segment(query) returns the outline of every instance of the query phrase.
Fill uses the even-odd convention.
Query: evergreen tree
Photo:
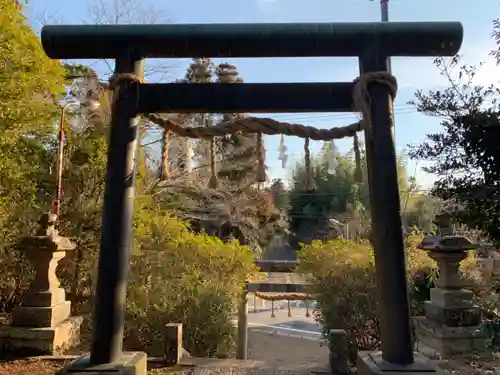
[[[190,140],[192,146],[194,157],[193,159],[196,170],[193,177],[205,186],[208,182],[210,174],[209,168],[210,162],[210,145],[208,140]],[[213,78],[215,67],[211,59],[207,58],[195,58],[188,68],[186,73],[185,82],[197,84],[208,84],[213,82]],[[216,120],[216,115],[211,113],[198,113],[191,116],[189,123],[190,126],[195,126],[204,127],[211,126]]]
[[[192,159],[196,166],[202,166],[208,163],[207,140],[192,140],[183,138],[162,129],[161,159],[160,162],[160,180],[165,180],[171,174],[178,176],[185,174],[187,165],[186,164],[190,147],[194,155]],[[176,83],[184,83],[203,84],[212,82],[213,64],[211,60],[207,58],[195,58],[188,66],[184,78],[177,80]],[[182,125],[187,126],[207,126],[212,122],[213,114],[199,113],[197,114],[179,115],[176,121]],[[197,180],[203,179],[210,174],[202,173],[207,168],[197,168]]]
[[[289,205],[289,192],[285,189],[285,185],[281,179],[275,179],[272,184],[269,188],[270,193],[271,193],[275,207],[281,211],[283,211],[287,209]]]
[[[355,162],[351,151],[341,156],[337,156],[338,164],[334,174],[328,173],[328,161],[330,157],[331,148],[325,144],[320,155],[311,159],[313,178],[316,188],[314,192],[305,191],[306,172],[303,163],[298,163],[293,174],[293,184],[289,194],[290,200],[289,218],[291,231],[298,236],[297,242],[301,242],[325,238],[339,234],[338,228],[331,227],[332,219],[347,223],[353,235],[365,235],[369,232],[370,224],[370,201],[365,155],[361,154],[361,161],[363,172],[363,179],[361,183],[355,182]],[[404,157],[398,156],[398,166],[400,193],[403,207],[407,203],[411,193],[406,170],[406,161]]]
[[[56,101],[64,95],[64,70],[58,62],[50,59],[46,56],[34,31],[30,28],[19,4],[10,0],[0,0],[0,158],[1,162],[0,175],[0,236],[8,242],[11,232],[17,237],[27,229],[27,222],[35,224],[38,218],[29,218],[25,216],[39,209],[45,210],[50,202],[51,186],[47,186],[46,182],[51,174],[52,154],[53,146],[50,141],[55,129],[56,117],[60,110]],[[16,233],[16,225],[20,231]]]
[[[456,55],[451,61],[440,58],[435,60],[436,67],[440,70],[441,75],[447,79],[448,87],[442,90],[417,91],[413,103],[419,112],[440,118],[441,122],[439,131],[427,135],[423,143],[410,148],[410,157],[433,162],[422,169],[426,172],[435,175],[436,179],[431,190],[433,196],[444,201],[451,207],[451,213],[455,221],[472,229],[478,230],[489,236],[496,246],[500,245],[500,160],[499,143],[500,145],[500,113],[498,99],[500,88],[494,84],[488,85],[476,84],[474,80],[481,67],[460,64],[460,56]],[[494,34],[498,48],[491,53],[496,57],[500,57],[498,21],[496,20]]]
[[[179,216],[191,222],[193,229],[219,236],[223,240],[233,237],[256,248],[267,240],[280,216],[267,192],[261,192],[254,187],[257,171],[256,134],[238,134],[216,139],[216,170],[222,195],[210,191],[200,194],[199,187],[207,186],[210,175],[210,143],[206,140],[198,140],[193,143],[196,172],[192,174],[192,180],[196,181],[197,188],[190,190],[188,185],[182,187],[172,183],[168,195],[162,195],[159,199],[165,208],[174,209]],[[196,84],[221,84],[236,84],[242,82],[234,65],[223,63],[215,68],[210,59],[196,58],[188,67],[185,77],[178,82]],[[212,126],[220,121],[229,121],[243,115],[241,114],[205,114],[194,114],[186,118],[182,124],[186,126]],[[182,151],[182,143],[184,139],[170,135],[169,146],[169,159],[171,164],[181,169],[186,158]],[[216,78],[212,78],[215,69]]]
[[[56,118],[60,110],[56,102],[64,93],[64,70],[59,62],[49,59],[44,52],[39,40],[23,15],[21,3],[10,0],[0,0],[0,193],[0,236],[2,240],[0,247],[0,310],[6,312],[15,305],[22,289],[26,287],[32,275],[30,267],[24,257],[12,250],[12,246],[21,236],[33,233],[41,214],[49,209],[52,196],[52,184],[47,183],[51,180],[54,144],[50,142],[55,131]]]
[[[240,188],[255,182],[257,171],[258,161],[256,134],[249,134],[237,133],[218,140],[220,167],[218,173],[221,180],[225,181],[224,185],[236,188]],[[217,66],[216,73],[218,83],[229,84],[238,84],[243,82],[242,78],[238,74],[236,66],[228,63],[222,63]],[[230,121],[244,116],[244,114],[223,114],[222,121]]]

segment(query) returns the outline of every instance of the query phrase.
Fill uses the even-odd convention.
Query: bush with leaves
[[[318,302],[316,318],[323,328],[323,333],[327,339],[330,329],[344,329],[348,332],[351,361],[355,362],[357,350],[374,350],[380,347],[379,318],[379,290],[376,284],[374,257],[373,250],[366,243],[357,243],[341,239],[337,239],[324,243],[317,241],[304,247],[300,255],[299,271],[308,278],[313,288],[314,297]],[[497,350],[500,346],[500,296],[494,286],[499,285],[500,275],[498,271],[488,272],[478,266],[475,252],[470,251],[468,258],[461,263],[460,272],[465,285],[474,293],[475,302],[484,313],[483,329],[489,339],[491,348]],[[405,246],[408,283],[411,312],[412,316],[424,315],[423,302],[430,299],[430,288],[435,287],[435,281],[439,275],[435,262],[423,251],[416,248],[422,237],[418,232],[408,236]]]
[[[337,239],[324,243],[316,241],[309,245],[304,247],[300,255],[299,271],[307,277],[312,285],[314,296],[318,303],[316,318],[323,328],[324,335],[328,339],[328,332],[332,329],[346,329],[349,338],[350,360],[355,362],[357,350],[373,350],[379,348],[380,344],[379,319],[379,290],[376,281],[373,250],[365,243],[357,243],[341,239]],[[409,236],[406,249],[409,285],[413,285],[413,281],[425,270],[431,270],[434,265],[433,261],[423,252],[416,249],[415,245],[420,239],[420,235]],[[411,294],[418,293],[412,289]]]
[[[136,218],[136,252],[133,256],[127,303],[126,330],[126,343],[130,348],[146,350],[153,355],[164,354],[165,328],[166,323],[182,323],[184,345],[194,356],[226,356],[232,348],[235,333],[233,324],[236,302],[249,275],[255,271],[252,254],[249,249],[234,242],[224,243],[217,238],[203,234],[193,234],[184,223],[156,209],[152,208],[139,211]]]

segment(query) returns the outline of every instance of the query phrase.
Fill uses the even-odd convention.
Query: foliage
[[[218,153],[222,156],[219,165],[218,175],[222,180],[224,185],[232,187],[236,187],[243,190],[249,190],[256,181],[258,163],[257,134],[251,134],[237,133],[218,140]],[[226,84],[241,84],[243,81],[238,72],[236,66],[228,63],[221,63],[216,67],[215,72],[217,77],[215,82]],[[226,121],[244,117],[246,115],[239,113],[223,114],[221,120]]]
[[[316,318],[323,328],[323,333],[327,337],[330,329],[345,329],[348,333],[350,349],[350,359],[355,362],[357,350],[373,350],[379,348],[380,342],[378,309],[380,301],[376,280],[373,250],[365,243],[337,239],[324,243],[317,241],[304,247],[299,256],[300,262],[298,271],[306,276],[312,285],[314,297],[318,303]],[[487,272],[478,266],[475,252],[470,252],[468,258],[461,263],[460,272],[465,285],[474,293],[475,302],[483,311],[486,319],[482,327],[490,341],[490,347],[496,350],[500,346],[499,309],[500,303],[498,291],[500,276],[499,271]],[[439,275],[435,262],[429,258],[425,252],[415,248],[423,236],[418,232],[413,232],[407,239],[405,245],[407,275],[412,316],[424,315],[423,302],[430,299],[430,288],[435,287],[435,282]]]
[[[439,58],[434,63],[448,82],[448,87],[443,90],[417,91],[413,102],[419,111],[427,115],[443,118],[441,122],[441,131],[427,135],[426,140],[420,145],[409,149],[412,158],[432,160],[433,164],[423,169],[427,172],[434,174],[437,178],[432,190],[434,196],[454,203],[461,208],[454,213],[457,221],[471,228],[485,231],[496,244],[500,243],[500,195],[498,187],[500,183],[500,155],[498,151],[498,145],[500,141],[499,110],[497,99],[500,90],[492,84],[487,86],[474,84],[474,79],[480,67],[460,64],[460,57],[457,55],[449,61]]]
[[[274,179],[269,189],[272,195],[274,206],[281,211],[286,211],[289,206],[289,192],[285,189],[285,185],[281,179]]]
[[[313,177],[315,185],[315,192],[305,192],[304,185],[306,173],[304,166],[300,164],[296,165],[293,176],[293,184],[289,195],[290,199],[289,219],[290,223],[290,230],[298,236],[298,241],[305,242],[309,237],[318,238],[315,234],[316,228],[323,226],[322,223],[330,218],[337,218],[342,214],[346,219],[363,220],[367,212],[366,207],[369,206],[367,187],[366,183],[358,184],[354,181],[354,163],[351,155],[337,156],[338,165],[335,174],[328,174],[328,149],[324,149],[324,154],[310,160],[313,167]]]
[[[441,211],[442,203],[440,199],[424,193],[419,193],[418,191],[412,194],[410,193],[407,199],[406,199],[402,208],[403,214],[402,216],[403,224],[407,228],[416,228],[428,234],[434,232],[434,226],[433,222],[437,213]]]
[[[211,175],[210,146],[207,140],[190,140],[170,134],[168,143],[162,143],[161,156],[167,156],[171,174],[169,181],[162,181],[156,191],[157,199],[165,209],[175,210],[180,217],[190,222],[193,231],[209,233],[224,240],[235,238],[242,244],[250,246],[254,252],[259,253],[272,236],[273,230],[282,230],[279,212],[268,200],[268,194],[254,186],[257,169],[256,135],[238,134],[216,139],[216,168],[215,173],[221,189],[230,194],[220,194],[202,186],[207,186]],[[237,84],[242,82],[234,65],[223,63],[216,65],[208,58],[195,58],[188,66],[185,77],[177,82],[196,84],[218,82]],[[203,127],[211,126],[219,121],[227,121],[244,115],[238,114],[215,114],[202,113],[183,116],[178,122],[183,126]],[[194,153],[193,161],[194,167],[188,176],[186,165],[188,141],[191,143]],[[167,164],[162,160],[162,168]]]
[[[157,342],[164,342],[164,327],[167,322],[182,322],[184,326],[184,342],[191,352],[203,355],[220,354],[229,349],[233,336],[231,320],[233,302],[251,268],[251,256],[246,248],[240,247],[233,243],[224,244],[209,235],[194,235],[185,224],[160,209],[148,191],[148,173],[143,153],[138,149],[137,196],[135,205],[133,255],[127,303],[126,331],[126,346],[141,349],[159,355],[164,348]],[[79,245],[76,252],[67,259],[62,269],[63,282],[71,292],[72,302],[79,303],[80,312],[90,312],[90,297],[96,282],[96,262],[100,236],[107,143],[107,125],[97,120],[102,117],[96,116],[93,122],[88,122],[83,133],[70,136],[67,148],[68,159],[65,174],[65,197],[61,227],[64,233],[72,235]],[[102,102],[100,110],[107,110]]]
[[[85,65],[79,64],[72,64],[66,63],[62,65],[65,70],[67,79],[71,80],[74,79],[82,77],[90,74],[94,71],[89,67]]]
[[[158,207],[148,189],[151,184],[150,175],[141,147],[137,159],[136,201],[134,223],[135,232],[127,312],[127,346],[136,348],[150,349],[158,354],[164,349],[156,344],[164,333],[164,322],[182,322],[185,328],[184,337],[186,346],[194,355],[220,355],[230,350],[234,334],[232,322],[235,301],[246,279],[253,272],[252,256],[248,249],[233,242],[224,243],[207,235],[194,235],[185,224]],[[96,261],[98,257],[106,163],[108,127],[110,116],[109,96],[103,92],[99,109],[91,112],[69,111],[66,117],[63,174],[63,198],[59,229],[62,234],[71,237],[77,244],[77,250],[62,261],[58,273],[76,312],[89,317],[96,280]],[[32,119],[23,114],[12,113],[23,126],[11,127],[10,117],[1,118],[4,131],[0,136],[2,152],[7,152],[2,161],[12,163],[12,168],[3,168],[2,172],[13,181],[1,187],[13,195],[18,189],[27,196],[3,195],[11,198],[1,208],[8,207],[11,217],[0,216],[2,223],[17,224],[22,231],[6,225],[0,227],[5,239],[0,250],[0,301],[2,310],[8,313],[17,303],[31,276],[31,268],[9,245],[21,235],[33,233],[30,223],[35,224],[41,209],[47,209],[54,186],[50,172],[55,161],[54,126],[47,127],[60,112],[54,102],[45,100],[43,104],[8,85],[0,93],[10,100],[10,108],[34,106],[30,113],[40,115]],[[35,93],[43,82],[36,74],[49,77],[48,67],[40,60],[37,65],[46,70],[39,72],[25,66],[27,87]],[[66,73],[56,63],[54,71],[60,73],[60,83],[65,75],[74,79],[73,85],[85,84],[75,78],[90,71],[86,66],[66,65]],[[26,103],[21,102],[22,95],[27,96]],[[72,100],[73,90],[66,99]],[[44,131],[34,131],[35,125]],[[60,85],[61,94],[67,91]],[[26,209],[24,202],[32,204]],[[24,183],[19,188],[15,183]]]
[[[325,243],[315,241],[304,247],[300,255],[299,271],[307,277],[312,284],[314,296],[318,303],[316,318],[323,328],[323,332],[326,338],[330,329],[345,329],[348,334],[350,350],[350,359],[355,362],[357,350],[374,350],[379,348],[380,342],[378,309],[379,305],[379,289],[376,282],[373,250],[367,244],[362,242],[358,243],[342,239],[336,239]],[[433,263],[424,252],[415,249],[415,244],[422,238],[416,234],[409,237],[406,246],[408,280],[413,286],[413,281],[418,277],[421,270],[432,269]]]
[[[20,291],[24,289],[31,276],[31,269],[22,256],[12,250],[12,246],[22,235],[30,232],[38,219],[40,212],[46,208],[50,198],[50,190],[46,183],[51,172],[52,157],[50,144],[46,140],[54,128],[55,116],[58,110],[55,100],[64,92],[64,71],[58,63],[47,58],[43,51],[39,40],[31,29],[16,2],[9,0],[0,0],[0,188],[0,236],[2,240],[0,247],[0,310],[8,310],[17,303]]]
[[[363,173],[363,181],[358,183],[355,179],[355,162],[352,150],[343,155],[336,155],[338,164],[334,174],[328,173],[328,161],[330,157],[331,149],[325,146],[320,155],[312,158],[311,163],[313,167],[313,177],[316,189],[312,192],[305,191],[304,186],[306,172],[303,163],[297,163],[293,172],[293,184],[289,194],[289,208],[288,215],[290,222],[290,229],[297,237],[296,241],[309,243],[311,239],[330,239],[335,236],[334,231],[328,236],[322,236],[320,228],[328,227],[329,219],[335,219],[348,227],[350,238],[367,237],[370,230],[369,218],[370,214],[370,206],[365,156],[360,157]],[[416,197],[414,191],[417,185],[407,175],[406,160],[401,154],[398,158],[398,168],[401,203],[405,224],[411,227],[415,220],[421,219],[422,223],[428,224],[420,215],[424,210],[418,211],[413,209],[413,203]],[[412,221],[404,215],[409,211],[413,216]],[[341,230],[343,236],[345,230]]]
[[[235,242],[224,243],[218,239],[204,234],[195,235],[181,222],[157,209],[151,208],[139,212],[136,219],[136,230],[135,234],[138,244],[138,252],[132,260],[132,277],[129,284],[129,293],[126,322],[128,343],[134,347],[148,350],[148,353],[161,355],[163,347],[158,347],[157,342],[165,342],[164,331],[165,324],[171,322],[183,323],[183,341],[186,347],[192,354],[200,356],[226,355],[233,345],[234,331],[232,323],[236,299],[244,286],[248,276],[255,271],[252,254],[248,248],[242,247]]]

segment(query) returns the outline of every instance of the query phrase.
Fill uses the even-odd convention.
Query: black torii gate
[[[188,58],[196,56],[237,58],[244,57],[358,57],[361,74],[373,72],[388,72],[388,56],[451,56],[459,51],[463,36],[463,26],[457,22],[393,22],[386,23],[234,24],[136,25],[64,25],[43,27],[41,37],[44,50],[52,59],[116,59],[115,73],[143,76],[143,58]],[[95,365],[117,362],[122,356],[125,292],[129,258],[134,195],[135,163],[138,129],[136,116],[142,113],[169,112],[214,112],[218,113],[253,112],[353,112],[353,82],[331,83],[241,84],[138,84],[120,86],[119,94],[113,105],[109,145],[92,348],[90,362]],[[366,138],[366,146],[377,279],[381,295],[380,319],[382,344],[382,358],[372,357],[379,371],[430,371],[424,366],[419,366],[414,356],[405,271],[405,258],[402,231],[395,148],[392,131],[392,100],[389,87],[381,83],[374,82],[368,85],[368,94],[371,101],[371,133]]]

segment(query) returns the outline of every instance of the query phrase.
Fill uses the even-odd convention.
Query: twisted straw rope
[[[133,84],[143,84],[147,81],[142,77],[136,75],[132,73],[121,73],[119,74],[115,74],[110,77],[108,89],[113,93],[112,97],[112,101],[117,100],[121,87]],[[140,107],[139,106],[139,96],[137,96],[136,101],[136,108]]]
[[[363,120],[343,127],[327,129],[318,129],[314,127],[278,121],[273,119],[268,118],[248,117],[225,122],[221,122],[214,126],[202,128],[200,127],[182,127],[169,119],[165,119],[156,114],[149,114],[145,116],[152,122],[181,136],[198,139],[202,138],[209,139],[213,137],[219,137],[240,132],[247,133],[260,133],[268,135],[276,135],[280,134],[321,141],[325,141],[353,136],[357,132],[362,130]]]
[[[391,96],[393,100],[397,91],[397,80],[389,72],[378,72],[366,73],[356,79],[353,91],[354,108],[363,114],[365,119],[346,126],[327,129],[320,129],[310,126],[278,121],[270,118],[248,117],[221,122],[214,126],[208,127],[183,127],[171,120],[163,118],[157,114],[146,114],[147,118],[154,123],[182,137],[198,139],[210,139],[240,132],[247,133],[260,133],[268,135],[276,135],[280,134],[320,141],[328,141],[354,136],[355,133],[364,129],[371,130],[371,104],[368,86],[372,83],[379,83],[389,87]],[[119,88],[122,84],[137,83],[141,84],[146,81],[140,77],[127,73],[112,77],[110,84],[111,89]]]
[[[366,131],[371,132],[372,119],[371,118],[371,101],[367,86],[372,83],[377,83],[385,85],[389,88],[391,99],[391,108],[392,106],[392,102],[396,97],[398,85],[397,83],[397,79],[388,72],[380,71],[382,72],[376,72],[366,73],[354,80],[355,86],[354,84],[353,94],[354,108],[364,116]],[[392,119],[392,107],[388,114]]]
[[[306,178],[306,191],[312,191],[315,189],[313,176],[312,175],[311,159],[310,152],[309,148],[310,140],[309,138],[305,138],[304,147],[305,160]]]

